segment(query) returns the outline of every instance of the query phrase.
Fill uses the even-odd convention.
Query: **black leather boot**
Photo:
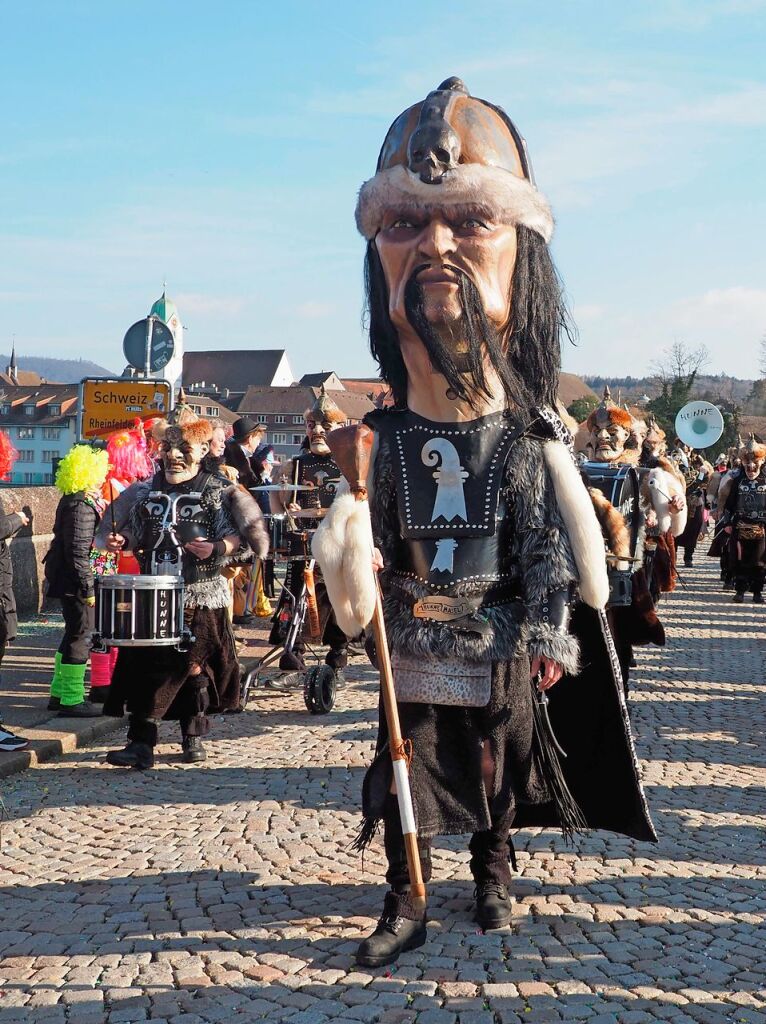
[[[129,741],[124,749],[109,751],[106,756],[107,762],[115,766],[132,768],[140,770],[154,768],[154,760],[153,747],[149,744],[137,741]]]
[[[187,763],[195,763],[205,761],[208,756],[204,748],[201,736],[184,736],[182,740],[183,757],[183,761]]]
[[[476,901],[475,917],[481,928],[486,931],[500,928],[510,925],[512,917],[512,902],[509,890],[511,879],[509,857],[513,855],[513,846],[506,831],[489,830],[473,834],[469,847],[472,855],[470,865],[475,882],[474,896]]]
[[[427,940],[426,914],[413,906],[409,893],[409,874],[397,800],[395,796],[388,795],[384,816],[384,846],[388,863],[386,878],[392,889],[386,895],[382,914],[374,931],[359,946],[356,957],[357,963],[366,966],[380,966],[394,962],[402,952],[419,947]],[[418,840],[423,879],[426,883],[431,877],[430,843],[426,840]]]
[[[154,767],[154,750],[158,737],[157,721],[130,714],[126,748],[120,750],[108,751],[106,758],[107,762],[115,766],[132,768],[142,770]]]
[[[413,907],[408,893],[398,893],[390,890],[386,895],[382,914],[373,933],[360,944],[356,956],[356,962],[361,965],[374,967],[393,963],[401,953],[418,947],[424,944],[427,937],[426,916]]]

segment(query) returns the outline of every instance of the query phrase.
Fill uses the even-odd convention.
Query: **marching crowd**
[[[181,400],[169,422],[156,418],[116,432],[101,442],[76,444],[58,464],[54,481],[61,494],[55,516],[53,539],[44,560],[46,596],[60,601],[65,628],[55,657],[48,709],[63,718],[91,718],[107,713],[123,714],[114,690],[125,692],[125,673],[136,672],[134,651],[93,647],[96,578],[157,569],[146,562],[147,537],[127,537],[128,520],[146,512],[146,495],[171,488],[211,490],[219,526],[228,522],[229,540],[211,536],[209,517],[184,544],[178,573],[184,576],[188,595],[199,589],[193,634],[205,635],[202,608],[212,603],[226,613],[211,612],[217,627],[203,652],[200,638],[195,642],[192,698],[181,698],[172,714],[180,720],[186,760],[203,760],[201,738],[207,727],[208,688],[220,706],[235,706],[238,700],[239,670],[230,622],[247,623],[256,615],[271,615],[271,606],[263,591],[263,573],[252,571],[269,549],[261,510],[247,490],[269,480],[275,463],[273,448],[264,443],[265,427],[243,416],[230,427],[218,420],[210,422],[197,418]],[[18,631],[9,540],[31,521],[24,511],[6,511],[0,506],[0,660]],[[188,691],[186,664],[165,666],[173,678],[158,716],[168,711],[179,691]],[[8,479],[17,455],[7,434],[0,431],[0,479]],[[0,725],[0,751],[24,749],[29,741]],[[147,728],[142,718],[143,708],[130,715],[133,734]],[[88,661],[91,676],[86,694]],[[187,600],[186,617],[193,617]],[[149,707],[149,719],[158,709]]]

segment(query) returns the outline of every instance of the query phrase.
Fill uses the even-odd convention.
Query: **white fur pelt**
[[[346,481],[342,480],[330,509],[314,535],[311,550],[321,568],[328,596],[335,613],[337,623],[348,637],[357,636],[369,623],[373,616],[376,599],[376,588],[372,557],[374,547],[368,502],[356,500],[350,492]]]
[[[417,174],[400,164],[379,172],[361,186],[356,212],[357,228],[369,241],[380,231],[385,210],[394,208],[399,215],[424,212],[435,207],[452,208],[464,206],[467,212],[481,210],[492,220],[501,223],[525,226],[535,231],[548,243],[553,235],[554,221],[548,200],[529,181],[502,168],[477,164],[463,164],[448,170],[438,184],[424,183]]]
[[[609,597],[609,584],[607,575],[603,536],[588,492],[565,446],[560,441],[551,441],[543,444],[543,455],[554,489],[560,513],[565,525],[579,574],[579,593],[584,603],[595,609],[604,609]]]
[[[646,482],[646,488],[649,498],[657,516],[660,533],[665,533],[670,529],[674,537],[683,533],[687,520],[688,511],[686,506],[679,512],[674,512],[670,507],[669,503],[670,499],[676,496],[684,496],[685,491],[684,487],[674,475],[663,468],[658,466],[650,470]]]

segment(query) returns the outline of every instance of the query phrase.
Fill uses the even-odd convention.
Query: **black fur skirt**
[[[493,663],[491,694],[488,706],[476,708],[400,702],[399,708],[402,736],[412,742],[411,784],[419,837],[453,834],[467,834],[492,828],[510,828],[520,804],[548,803],[551,798],[534,753],[533,684],[530,678],[528,657],[524,654],[510,661]],[[392,771],[385,717],[381,706],[378,743],[374,760],[366,775],[363,787],[364,831],[370,839],[376,824],[383,816],[385,801],[391,785]],[[495,770],[491,798],[486,797],[482,771],[483,746],[489,743]]]
[[[197,608],[186,612],[186,622],[196,639],[190,652],[184,654],[170,647],[147,647],[125,648],[121,650],[104,710],[105,714],[121,717],[126,711],[144,718],[177,720],[193,713],[198,704],[187,691],[206,689],[206,699],[202,703],[214,710],[231,710],[239,707],[240,699],[240,671],[227,609]],[[189,676],[190,668],[199,664],[202,670],[199,675]]]

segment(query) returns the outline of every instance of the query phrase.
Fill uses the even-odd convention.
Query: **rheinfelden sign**
[[[116,431],[132,427],[137,418],[144,420],[152,417],[166,416],[170,410],[171,393],[169,384],[166,380],[106,378],[84,378],[80,385],[80,424],[79,437],[84,440],[103,438]]]

